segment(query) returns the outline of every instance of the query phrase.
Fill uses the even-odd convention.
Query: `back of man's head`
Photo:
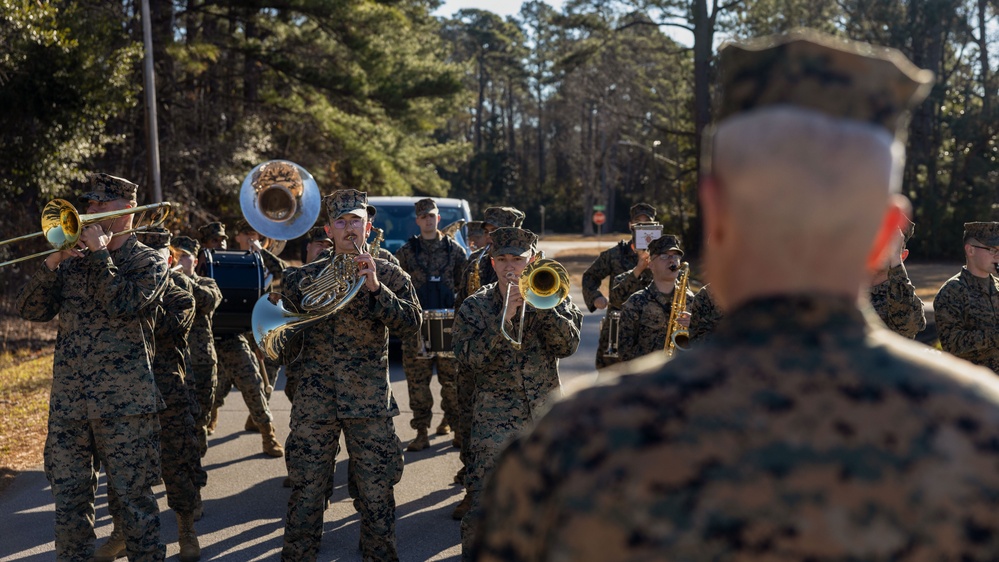
[[[855,295],[863,283],[866,262],[887,216],[898,217],[892,192],[898,192],[904,153],[899,137],[907,125],[907,109],[928,90],[927,76],[895,53],[873,57],[855,45],[815,35],[770,40],[772,45],[722,51],[722,121],[709,133],[704,156],[711,168],[701,194],[704,206],[708,272],[720,301],[731,307],[756,296],[797,292],[827,292]]]

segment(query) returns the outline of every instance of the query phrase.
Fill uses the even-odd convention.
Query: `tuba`
[[[506,332],[504,319],[508,311],[509,297],[512,287],[512,283],[507,286],[506,297],[500,321],[502,335],[516,349],[521,349],[523,342],[523,336],[526,308],[527,304],[542,310],[555,308],[569,295],[570,283],[567,271],[560,263],[552,259],[546,259],[543,252],[539,252],[537,259],[531,262],[524,270],[517,281],[520,292],[524,297],[525,306],[521,307],[519,322],[519,333],[516,339]]]
[[[242,184],[239,197],[242,214],[251,227],[264,237],[268,238],[267,247],[275,254],[280,253],[279,242],[297,238],[313,227],[320,213],[322,202],[320,190],[313,176],[302,166],[286,160],[271,160],[258,165],[247,175]]]
[[[670,315],[667,325],[667,329],[664,350],[667,357],[673,357],[677,350],[686,350],[689,345],[689,331],[678,323],[679,315],[686,310],[686,296],[689,279],[689,262],[683,262],[681,266],[673,296]]]

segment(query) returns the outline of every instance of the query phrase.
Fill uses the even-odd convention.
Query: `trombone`
[[[78,242],[84,227],[111,219],[115,219],[132,214],[152,212],[149,224],[137,226],[121,232],[112,233],[111,237],[145,231],[162,225],[169,214],[172,204],[168,201],[102,213],[80,214],[72,204],[62,199],[55,199],[46,204],[42,212],[41,225],[42,231],[6,240],[0,242],[0,247],[41,236],[45,238],[52,249],[0,263],[1,267],[73,248]],[[142,215],[137,222],[142,222]]]
[[[503,311],[500,319],[502,336],[516,349],[521,349],[523,342],[523,335],[525,319],[526,305],[529,304],[537,309],[551,309],[556,307],[569,295],[570,283],[567,271],[560,263],[552,259],[546,259],[543,252],[539,252],[537,259],[531,262],[524,270],[517,281],[520,293],[524,296],[525,305],[521,307],[519,322],[519,333],[516,339],[506,332],[504,320],[508,311],[510,292],[512,288],[515,274],[510,272],[507,277],[510,281],[507,288]]]

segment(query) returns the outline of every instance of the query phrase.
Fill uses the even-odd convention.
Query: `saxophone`
[[[483,256],[489,252],[490,245],[486,245],[483,249],[479,256],[473,265],[472,271],[469,277],[467,285],[467,292],[469,296],[474,293],[481,287],[480,272],[480,266]]]
[[[689,277],[689,263],[684,261],[679,268],[680,270],[673,296],[670,315],[668,322],[664,347],[664,351],[667,357],[671,358],[679,350],[686,350],[689,343],[689,331],[678,323],[679,315],[686,310],[686,296]]]

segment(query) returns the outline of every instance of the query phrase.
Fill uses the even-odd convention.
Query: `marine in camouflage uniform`
[[[581,285],[584,303],[591,313],[599,308],[602,302],[608,311],[619,310],[629,295],[647,285],[651,279],[647,277],[641,282],[629,285],[633,290],[617,303],[613,297],[614,280],[620,275],[633,269],[638,265],[639,257],[633,241],[622,241],[613,247],[601,252],[595,261],[583,273]],[[595,364],[598,370],[616,363],[619,359],[604,356],[607,349],[610,324],[604,317],[601,321],[597,352]],[[643,202],[633,206],[630,210],[629,229],[634,223],[654,221],[656,214],[656,208]],[[610,278],[612,298],[609,304],[600,290],[604,278]]]
[[[712,152],[711,174],[701,188],[712,290],[727,314],[710,340],[664,364],[658,359],[629,364],[637,373],[582,392],[555,406],[532,433],[506,451],[485,500],[489,505],[477,560],[994,560],[999,548],[999,472],[999,449],[999,385],[990,372],[869,325],[857,302],[868,254],[886,250],[884,233],[898,226],[903,204],[888,197],[898,189],[898,152],[878,125],[899,136],[906,123],[904,108],[928,94],[932,75],[918,71],[896,51],[838,47],[843,40],[796,40],[751,50],[729,45],[720,50],[719,73],[723,79],[721,121],[704,147]],[[785,273],[801,267],[801,253],[778,245],[786,227],[827,249],[842,241],[830,263],[790,284]],[[763,261],[740,263],[725,259],[744,252]],[[826,287],[833,267],[850,274]],[[790,175],[795,181],[770,181],[769,171]],[[822,166],[828,163],[844,173],[834,180]]]
[[[224,400],[234,385],[238,388],[249,411],[249,418],[245,426],[246,430],[262,432],[262,452],[273,457],[281,457],[285,453],[276,436],[268,403],[268,398],[272,387],[264,375],[255,346],[245,334],[224,334],[215,336],[215,347],[217,355],[217,386],[214,400],[213,417],[217,417],[217,410],[224,404]],[[285,263],[269,252],[262,249],[257,249],[267,271],[276,279],[280,279]],[[255,238],[259,242],[259,235],[244,221],[240,221],[236,226],[237,238],[249,246]]]
[[[655,352],[662,352],[665,348],[667,330],[672,309],[672,303],[676,286],[678,271],[669,271],[669,265],[679,268],[683,253],[679,246],[679,240],[673,235],[664,235],[649,244],[649,253],[653,261],[648,271],[655,274],[658,269],[659,279],[655,279],[647,286],[631,295],[622,308],[619,343],[621,360],[628,361]],[[690,303],[694,295],[687,289],[687,303]],[[669,291],[662,290],[659,286],[669,284]]]
[[[186,377],[189,390],[193,393],[198,407],[197,416],[195,420],[201,457],[206,454],[208,429],[211,418],[217,384],[217,360],[212,329],[212,319],[215,311],[222,301],[221,291],[213,278],[199,276],[194,269],[199,249],[199,243],[193,239],[185,236],[172,238],[172,247],[181,263],[192,261],[182,272],[189,276],[196,305],[195,320],[188,337],[188,366]]]
[[[422,310],[455,309],[456,282],[461,276],[465,263],[465,252],[452,238],[441,233],[437,227],[440,220],[438,208],[433,199],[426,198],[415,202],[416,223],[420,226],[420,233],[409,239],[398,251],[396,256],[402,269],[408,273],[415,288]],[[452,424],[457,429],[457,404],[454,359],[442,356],[422,357],[421,339],[418,333],[402,341],[403,364],[413,416],[410,426],[419,433],[406,450],[419,451],[429,446],[428,433],[432,417],[433,397],[430,386],[435,366],[441,387],[441,404],[444,416],[436,431],[440,435],[449,435]]]
[[[484,212],[483,229],[485,246],[471,254],[468,259],[456,288],[456,298],[454,307],[457,312],[464,300],[483,286],[494,283],[498,280],[489,256],[490,233],[498,228],[509,227],[520,227],[526,215],[514,207],[489,207]],[[456,507],[452,515],[454,519],[462,519],[471,507],[471,496],[467,491],[468,487],[465,478],[469,464],[469,445],[472,428],[472,412],[475,390],[474,385],[475,373],[462,369],[460,362],[456,367],[456,391],[458,406],[458,420],[455,443],[460,449],[459,456],[462,466],[455,478],[455,482],[465,484],[466,494]],[[469,287],[477,271],[478,277],[478,287]]]
[[[361,520],[360,547],[364,561],[398,561],[395,542],[395,503],[393,486],[400,480],[403,468],[402,448],[391,419],[400,413],[390,386],[388,366],[388,330],[406,338],[419,328],[421,311],[409,275],[391,263],[365,255],[361,256],[361,275],[373,265],[376,279],[369,275],[356,297],[336,314],[302,332],[303,351],[296,366],[301,377],[294,401],[287,459],[292,491],[288,506],[282,560],[297,562],[316,559],[322,534],[324,507],[335,463],[336,448],[342,431],[353,466]],[[334,252],[348,253],[351,236],[363,236],[367,231],[366,194],[353,190],[338,190],[325,200],[335,247],[321,254],[318,261],[285,271],[285,294],[291,303],[301,303],[300,279],[316,274],[326,265],[322,261]],[[355,219],[363,220],[360,229],[349,224]],[[342,228],[336,228],[338,220],[346,221]],[[373,292],[371,283],[379,283]]]
[[[964,242],[966,264],[960,273],[946,281],[935,296],[934,303],[935,319],[942,349],[961,358],[999,373],[999,279],[995,274],[999,257],[993,254],[999,246],[999,222],[965,222]]]
[[[518,338],[520,316],[513,305],[512,320],[503,320],[504,304],[507,297],[506,282],[488,284],[461,304],[454,326],[455,354],[464,372],[474,373],[475,395],[469,450],[470,460],[466,477],[471,507],[461,523],[463,555],[468,555],[480,510],[489,505],[478,501],[485,483],[503,446],[531,424],[545,409],[551,396],[561,394],[557,360],[573,355],[579,345],[582,313],[568,296],[553,309],[540,310],[526,304],[522,346],[518,349],[500,333],[501,324],[505,324],[506,332]],[[513,227],[495,229],[491,236],[490,254],[500,274],[514,273],[518,278],[534,254],[537,238],[532,232]]]
[[[151,487],[159,475],[160,464],[158,411],[164,407],[152,373],[153,309],[167,278],[167,264],[158,253],[127,235],[108,240],[102,233],[106,228],[119,233],[130,226],[132,215],[84,228],[81,237],[91,253],[60,252],[50,255],[17,296],[18,315],[27,320],[44,322],[59,316],[59,329],[55,352],[44,465],[55,501],[55,539],[57,559],[89,561],[94,553],[94,493],[96,488],[95,457],[105,469],[108,487],[123,500],[122,518],[129,560],[164,560],[165,548],[161,541],[157,503]],[[135,199],[136,184],[105,174],[93,174],[88,177],[90,191],[82,197],[90,213],[119,209]]]
[[[705,341],[709,337],[723,317],[723,313],[712,297],[709,288],[709,284],[705,284],[696,294],[693,299],[689,301],[691,317],[688,331],[691,344]]]
[[[170,277],[156,307],[154,320],[155,350],[153,369],[157,387],[167,406],[159,412],[161,465],[168,505],[177,516],[182,560],[197,560],[200,556],[200,548],[194,526],[195,511],[201,506],[200,490],[207,482],[207,475],[201,466],[193,412],[197,406],[185,382],[184,364],[188,346],[187,338],[196,316],[195,298],[191,292],[193,284],[186,275],[178,271],[170,271]],[[121,521],[122,503],[112,488],[108,490],[108,508],[113,517],[114,527],[108,540],[97,550],[96,560],[114,560],[113,554],[124,556],[125,552]],[[154,228],[139,234],[143,242],[169,259],[170,232],[163,228]]]
[[[869,300],[872,307],[883,324],[894,332],[911,339],[926,327],[926,321],[922,301],[916,296],[915,289],[909,279],[903,263],[908,255],[905,245],[914,232],[914,224],[909,221],[906,227],[896,233],[897,248],[893,248],[888,254],[882,269],[875,273],[871,281]]]

